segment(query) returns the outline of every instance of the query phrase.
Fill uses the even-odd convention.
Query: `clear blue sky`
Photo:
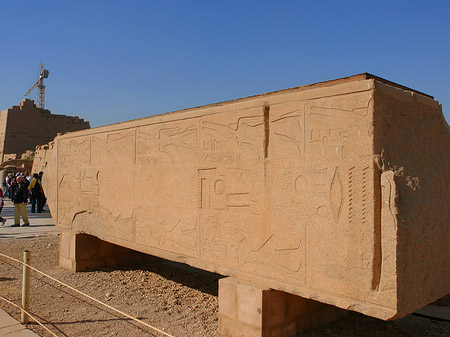
[[[154,0],[100,1],[92,0],[12,1],[2,0],[0,7],[0,110],[16,105],[37,78],[40,61],[51,72],[46,84],[46,107],[54,113],[79,116],[90,121],[93,127],[216,102],[367,72],[432,95],[442,104],[446,119],[450,122],[450,1],[383,0],[371,1],[282,1],[222,1]]]

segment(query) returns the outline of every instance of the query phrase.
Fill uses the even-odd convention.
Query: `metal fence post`
[[[30,292],[30,269],[27,265],[23,265],[23,271],[22,294],[22,309],[23,309],[21,313],[21,323],[24,324],[28,323],[29,316],[25,313],[25,311],[29,312],[29,308],[30,300],[29,302]],[[26,250],[23,253],[23,261],[24,263],[29,265],[30,258],[31,256],[31,252]]]

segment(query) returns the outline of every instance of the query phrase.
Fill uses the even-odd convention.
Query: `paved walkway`
[[[28,329],[6,313],[0,309],[0,336],[17,337],[38,337],[38,335]]]
[[[54,225],[53,220],[50,214],[47,206],[43,209],[47,211],[43,213],[31,213],[31,205],[27,205],[27,208],[30,225],[29,227],[10,227],[14,222],[14,206],[10,200],[6,200],[2,211],[1,216],[7,220],[5,225],[0,227],[0,247],[2,239],[16,239],[29,238],[50,235],[56,235],[59,233],[59,229]],[[28,329],[6,313],[0,309],[0,336],[17,337],[38,337],[38,335]],[[22,218],[20,223],[23,224]]]
[[[43,207],[46,212],[42,213],[31,213],[31,205],[27,205],[27,209],[30,225],[29,227],[10,227],[14,222],[14,205],[9,199],[5,200],[5,204],[2,211],[1,216],[7,220],[4,226],[0,226],[0,239],[23,238],[28,238],[59,233],[59,229],[54,225],[53,220],[49,212],[48,206]],[[23,220],[21,218],[21,224],[23,224]]]

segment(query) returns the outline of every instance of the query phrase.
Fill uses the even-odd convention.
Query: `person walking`
[[[5,179],[3,180],[2,185],[4,190],[1,192],[3,192],[3,196],[4,198],[8,197],[9,193],[8,194],[9,190],[9,186],[8,188],[10,177],[9,179],[9,175],[6,175]]]
[[[40,171],[38,175],[39,175],[39,181],[41,188],[41,194],[39,198],[37,200],[37,212],[40,213],[45,212],[44,207],[47,199],[45,196],[45,195],[44,191],[42,187],[42,183],[43,171]]]
[[[30,189],[29,191],[30,182],[27,177],[26,175],[28,173],[27,171],[26,174],[25,174],[22,173],[21,176],[23,179],[23,181],[26,186],[26,196],[25,200],[26,204],[28,204],[28,200],[30,196]]]
[[[10,177],[9,186],[8,184],[9,192],[9,196],[11,200],[12,201],[13,201],[14,191],[16,187],[17,182],[16,181],[16,176],[13,174],[11,174]]]
[[[3,192],[1,188],[0,190],[0,201],[1,199],[0,206],[0,215],[1,213],[4,205],[3,196]],[[1,226],[4,226],[6,222],[6,218],[5,220],[4,218],[0,216],[0,220]]]
[[[30,175],[28,171],[26,171],[24,176],[25,176],[28,182],[31,183],[33,177]]]
[[[22,226],[29,226],[29,222],[26,207],[27,196],[28,190],[28,184],[24,182],[25,178],[20,175],[16,177],[16,181],[17,185],[14,191],[13,202],[15,207],[14,220],[14,224],[10,227],[16,227],[20,226],[20,217],[21,215],[24,223]]]
[[[31,193],[30,197],[31,205],[31,213],[35,213],[36,211],[36,204],[38,204],[38,208],[37,210],[39,213],[39,208],[40,204],[39,200],[41,200],[42,196],[42,188],[40,178],[38,174],[34,172],[32,181],[29,188]]]

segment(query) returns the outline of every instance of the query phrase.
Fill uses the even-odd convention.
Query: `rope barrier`
[[[56,335],[50,330],[46,327],[40,322],[31,314],[28,312],[24,310],[18,305],[1,296],[0,297],[0,298],[11,305],[12,305],[18,308],[23,311],[38,324],[42,327],[52,335],[56,337],[59,337]]]
[[[21,261],[4,254],[0,253],[0,256],[4,257],[26,266],[40,274],[56,282],[89,299],[110,309],[111,310],[116,312],[122,315],[158,332],[159,333],[164,335],[168,337],[176,337],[169,334],[155,327],[123,312],[86,294],[85,294],[78,290],[56,279],[25,263]]]

